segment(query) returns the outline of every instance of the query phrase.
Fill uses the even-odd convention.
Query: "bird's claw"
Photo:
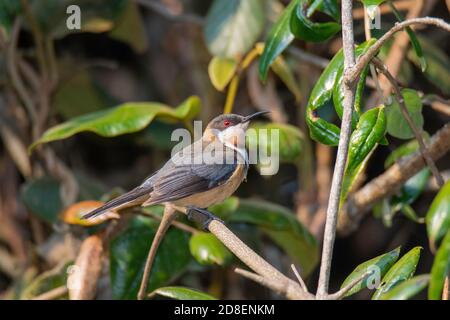
[[[205,209],[203,209],[195,207],[188,207],[187,210],[187,218],[192,221],[194,221],[200,224],[201,224],[203,230],[205,231],[209,231],[208,227],[209,227],[210,222],[214,220],[224,223],[223,221],[213,214]]]

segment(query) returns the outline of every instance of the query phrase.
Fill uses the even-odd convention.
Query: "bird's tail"
[[[84,219],[88,219],[96,217],[104,213],[109,210],[118,208],[118,207],[122,208],[134,205],[141,203],[148,198],[149,193],[151,192],[153,188],[148,186],[144,187],[140,186],[118,197],[107,202],[102,206],[88,213],[81,218]]]

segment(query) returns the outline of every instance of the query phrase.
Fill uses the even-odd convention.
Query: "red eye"
[[[226,120],[223,122],[223,123],[225,127],[228,127],[230,125],[230,121]]]

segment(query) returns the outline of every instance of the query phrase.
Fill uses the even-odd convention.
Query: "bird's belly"
[[[191,206],[201,208],[206,208],[214,204],[223,202],[227,198],[233,194],[242,182],[246,175],[246,169],[245,165],[239,164],[236,170],[227,182],[219,186],[207,191],[203,192],[184,198],[173,201],[173,204],[177,206],[186,207]]]

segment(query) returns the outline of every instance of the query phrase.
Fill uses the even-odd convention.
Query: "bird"
[[[108,211],[141,205],[146,206],[161,204],[169,204],[179,208],[185,208],[189,217],[194,211],[204,215],[203,226],[207,230],[207,225],[211,220],[216,218],[206,210],[209,206],[220,203],[233,194],[246,177],[249,165],[248,154],[245,145],[245,134],[251,120],[270,112],[268,111],[260,111],[247,116],[243,116],[236,114],[222,114],[211,120],[205,129],[201,138],[173,155],[158,171],[148,177],[137,187],[93,210],[82,217],[84,219],[94,218]]]

